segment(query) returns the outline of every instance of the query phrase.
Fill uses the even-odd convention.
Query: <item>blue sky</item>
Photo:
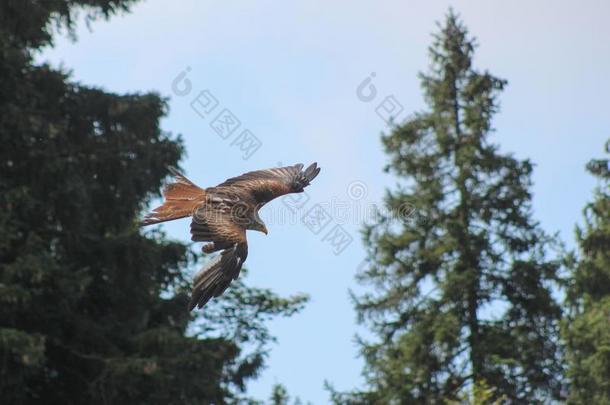
[[[610,117],[607,98],[610,93],[610,27],[607,23],[610,7],[607,1],[467,1],[333,1],[258,2],[182,0],[178,2],[147,0],[134,7],[132,13],[93,23],[90,32],[84,23],[77,27],[78,42],[58,37],[55,48],[44,51],[37,59],[70,68],[76,81],[118,93],[156,91],[169,98],[170,112],[161,125],[164,129],[184,136],[188,154],[182,165],[188,177],[202,186],[210,186],[241,172],[283,164],[318,162],[323,171],[308,190],[308,199],[294,217],[283,201],[275,201],[263,211],[270,234],[250,234],[249,283],[286,295],[304,291],[312,297],[306,309],[292,318],[273,321],[269,326],[277,339],[262,377],[248,386],[252,395],[265,399],[273,382],[285,383],[290,393],[319,405],[329,401],[322,382],[327,378],[340,390],[360,386],[362,364],[353,337],[359,331],[347,290],[357,288],[353,276],[365,254],[358,233],[367,207],[380,202],[384,189],[397,181],[381,171],[386,161],[379,139],[386,126],[376,113],[377,104],[392,95],[404,108],[399,119],[425,107],[416,74],[428,67],[427,50],[435,25],[452,5],[480,43],[474,64],[510,81],[501,98],[502,109],[494,121],[494,139],[504,151],[535,161],[534,214],[548,232],[556,232],[573,247],[573,228],[596,183],[583,169],[588,159],[601,155],[603,144],[610,136]],[[209,125],[225,107],[242,123],[235,133],[223,140]],[[319,204],[330,214],[330,223],[316,234],[297,219]],[[200,117],[189,104],[204,90],[219,103],[209,116]],[[235,141],[245,128],[260,141],[261,147],[246,160]],[[354,240],[337,256],[326,235],[338,225]],[[377,96],[368,103],[357,97],[356,89],[372,73]],[[189,240],[187,219],[165,226],[172,238]],[[187,67],[191,90],[184,96],[172,90],[172,83]]]

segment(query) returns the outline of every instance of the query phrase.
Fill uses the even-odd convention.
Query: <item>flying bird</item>
[[[221,252],[194,276],[189,312],[196,307],[201,308],[212,298],[221,295],[238,275],[248,254],[246,230],[253,230],[268,233],[266,226],[259,216],[258,211],[263,205],[280,196],[291,193],[301,193],[320,172],[320,168],[314,162],[303,171],[303,164],[249,172],[237,177],[231,178],[214,187],[200,188],[174,168],[168,168],[175,178],[175,182],[169,184],[163,189],[164,203],[150,213],[140,222],[141,226],[149,225],[191,216],[191,240],[199,242],[207,242],[202,249],[205,253]]]

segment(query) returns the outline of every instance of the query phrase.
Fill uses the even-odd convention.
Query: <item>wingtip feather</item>
[[[320,168],[316,166],[318,165],[316,161],[309,166],[307,168],[304,172],[304,176],[307,178],[309,182],[313,180],[318,174],[320,172]]]

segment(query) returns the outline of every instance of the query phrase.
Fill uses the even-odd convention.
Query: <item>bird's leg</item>
[[[228,248],[229,247],[233,245],[230,243],[218,243],[212,242],[206,244],[202,247],[202,251],[205,253],[211,253]]]

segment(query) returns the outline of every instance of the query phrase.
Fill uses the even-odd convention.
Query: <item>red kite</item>
[[[237,177],[231,178],[216,186],[204,189],[194,184],[174,168],[169,168],[176,181],[167,185],[163,191],[164,203],[146,216],[139,225],[143,226],[192,216],[191,229],[192,240],[209,242],[202,247],[204,253],[222,252],[195,275],[189,311],[196,307],[201,308],[213,297],[217,297],[223,293],[232,281],[237,278],[248,253],[246,230],[255,230],[267,234],[267,229],[257,212],[262,206],[277,197],[291,193],[301,193],[319,173],[320,168],[314,163],[303,171],[303,164],[249,172]]]

